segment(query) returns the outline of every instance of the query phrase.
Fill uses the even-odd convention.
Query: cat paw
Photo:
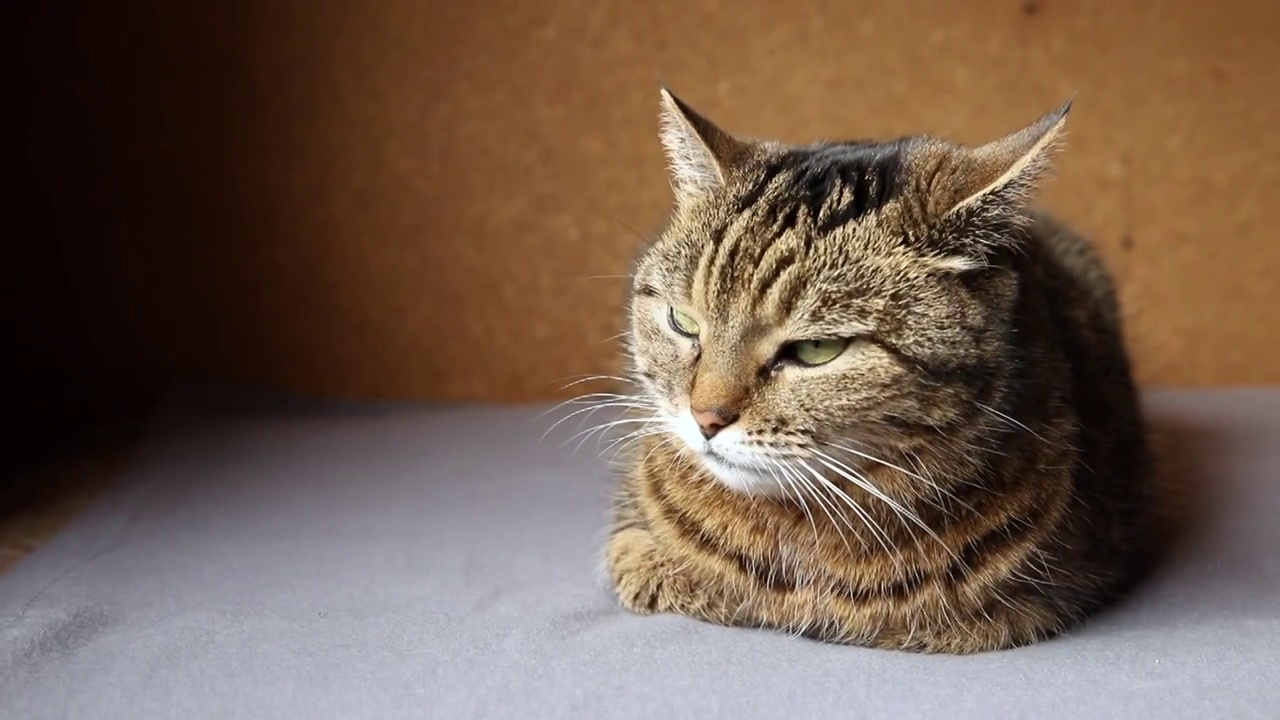
[[[663,559],[651,535],[643,530],[630,529],[617,532],[608,542],[607,557],[613,589],[621,605],[628,610],[642,615],[646,615],[673,610],[678,604],[683,585],[682,580]]]

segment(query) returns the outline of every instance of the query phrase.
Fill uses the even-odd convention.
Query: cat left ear
[[[931,188],[943,219],[991,202],[1002,205],[1021,204],[1049,170],[1053,150],[1062,133],[1072,102],[1068,101],[1058,108],[1027,127],[979,147],[957,150],[948,165],[952,166],[937,179],[946,186]]]
[[[678,202],[684,202],[725,186],[728,169],[745,154],[746,145],[733,137],[699,114],[663,86],[661,90],[661,138],[669,163],[672,187]]]

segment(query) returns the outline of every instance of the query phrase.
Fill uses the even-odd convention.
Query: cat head
[[[788,474],[846,468],[939,435],[971,415],[972,405],[1003,379],[1012,360],[1008,334],[1020,281],[1009,260],[1022,243],[1026,201],[1047,169],[1050,152],[1069,112],[1069,103],[1023,129],[979,147],[964,147],[927,135],[882,142],[824,142],[803,146],[732,136],[664,88],[661,93],[661,139],[669,161],[674,206],[669,224],[641,257],[634,274],[627,341],[633,375],[643,397],[678,444],[725,486],[751,495],[781,494]]]

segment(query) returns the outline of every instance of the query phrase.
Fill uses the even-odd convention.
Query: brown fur
[[[664,90],[663,137],[671,160],[676,203],[671,221],[636,268],[627,344],[635,393],[628,402],[644,412],[622,475],[616,518],[605,550],[609,575],[621,604],[638,613],[675,612],[719,624],[775,628],[828,641],[929,652],[965,653],[1023,645],[1060,633],[1124,591],[1153,550],[1150,463],[1114,294],[1106,269],[1085,241],[1027,203],[1068,113],[1065,107],[1027,128],[980,148],[963,148],[926,136],[886,143],[822,143],[802,148],[733,138]],[[752,468],[714,464],[677,426],[692,409],[734,418],[720,438]],[[830,364],[808,368],[789,359],[790,341],[852,337],[847,350]],[[670,305],[698,321],[697,337],[684,337],[665,321]]]

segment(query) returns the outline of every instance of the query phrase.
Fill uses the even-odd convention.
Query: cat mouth
[[[708,459],[726,467],[736,468],[742,465],[738,462],[731,460],[710,447],[705,447],[701,453],[704,458]]]
[[[765,467],[763,464],[752,462],[745,462],[740,459],[732,459],[707,447],[702,453],[704,459],[726,470],[736,472],[757,474],[764,471]]]

